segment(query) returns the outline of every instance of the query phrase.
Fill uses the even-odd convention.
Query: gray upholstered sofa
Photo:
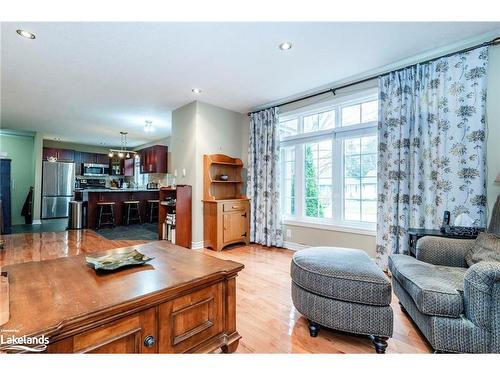
[[[407,255],[395,254],[390,256],[389,265],[392,275],[393,289],[398,298],[403,309],[408,313],[432,346],[438,352],[485,353],[500,353],[500,262],[481,261],[468,268],[464,257],[475,241],[434,237],[422,237],[417,243],[416,259]],[[488,232],[500,235],[500,196],[496,203]]]

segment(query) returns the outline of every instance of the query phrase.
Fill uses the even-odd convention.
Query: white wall
[[[193,224],[193,234],[192,241],[196,243],[203,241],[203,154],[221,153],[240,158],[246,163],[246,145],[249,138],[244,136],[247,127],[244,121],[245,115],[201,102],[196,101],[173,111],[171,147],[172,151],[172,162],[171,171],[177,170],[178,177],[176,179],[176,184],[188,184],[193,186]],[[186,177],[182,176],[182,168],[186,168]]]

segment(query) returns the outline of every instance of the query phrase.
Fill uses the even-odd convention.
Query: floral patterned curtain
[[[269,246],[283,246],[283,237],[280,207],[279,166],[279,115],[278,108],[273,108],[251,114],[250,123],[248,173],[248,186],[247,190],[250,201],[250,241]]]
[[[467,213],[474,221],[475,225],[485,226],[486,217],[485,142],[485,126],[488,49],[484,47],[390,73],[379,78],[379,123],[378,127],[379,143],[378,177],[377,261],[381,267],[386,268],[388,255],[392,253],[408,253],[408,228],[439,229],[445,209],[451,211],[451,220],[462,213]]]

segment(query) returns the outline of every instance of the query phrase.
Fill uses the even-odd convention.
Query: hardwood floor
[[[242,263],[246,266],[239,274],[237,280],[237,329],[242,336],[237,353],[375,353],[368,337],[351,335],[322,328],[317,338],[310,338],[306,320],[293,307],[290,291],[290,263],[294,251],[284,249],[268,248],[256,245],[249,246],[235,247],[219,252],[208,250],[196,250],[215,257],[232,260]],[[397,298],[393,294],[392,306],[394,313],[394,336],[388,342],[387,353],[431,353],[431,348],[408,316],[401,311]]]
[[[223,259],[233,260],[244,264],[245,268],[240,272],[237,281],[237,328],[242,337],[237,352],[242,353],[375,353],[370,341],[367,337],[351,335],[322,328],[317,338],[310,337],[305,319],[295,310],[291,301],[289,268],[293,251],[254,245],[228,248],[220,253],[206,249],[196,251]],[[4,250],[0,250],[0,266],[10,264],[71,256],[138,244],[147,241],[107,240],[91,230],[17,234],[1,236],[5,241]],[[432,350],[416,327],[400,309],[397,298],[393,295],[394,327],[394,337],[388,341],[387,353],[428,353]]]

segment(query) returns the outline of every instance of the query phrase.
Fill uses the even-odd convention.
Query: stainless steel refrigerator
[[[61,218],[68,217],[68,211],[69,203],[73,198],[73,192],[75,177],[75,170],[74,163],[64,162],[54,162],[44,161],[42,175],[42,219],[55,218]]]

